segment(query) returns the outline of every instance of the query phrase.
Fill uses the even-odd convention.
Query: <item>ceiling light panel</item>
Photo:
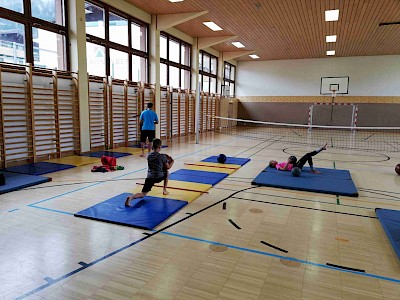
[[[260,57],[257,55],[253,54],[248,56],[250,56],[250,57],[254,59],[258,59]]]
[[[212,30],[215,31],[219,31],[223,30],[223,29],[213,22],[203,22],[204,25],[208,27]]]
[[[185,0],[169,0],[169,2],[174,2],[172,3],[177,2],[181,2]]]
[[[329,10],[325,11],[325,21],[338,21],[339,17],[339,11],[338,9],[336,10]]]
[[[330,50],[326,52],[326,55],[331,56],[335,55],[335,50]]]
[[[238,42],[232,42],[233,45],[238,48],[244,48],[245,47],[242,43]]]
[[[331,36],[326,36],[326,42],[336,42],[337,40],[337,36],[335,35],[329,35]]]

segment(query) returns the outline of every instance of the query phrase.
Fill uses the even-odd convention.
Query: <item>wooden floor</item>
[[[90,173],[90,165],[51,174],[53,182],[0,196],[0,299],[26,298],[31,299],[400,299],[400,264],[374,212],[375,207],[400,209],[400,177],[394,173],[394,166],[400,162],[400,153],[377,153],[329,149],[315,157],[315,166],[349,170],[360,193],[360,198],[352,198],[251,186],[250,182],[267,164],[270,159],[286,160],[288,153],[299,156],[308,149],[300,146],[209,133],[202,136],[200,144],[195,144],[192,138],[175,140],[164,150],[176,159],[174,170],[183,168],[185,163],[196,162],[211,155],[222,153],[231,156],[251,158],[250,162],[214,187],[157,227],[158,231],[152,236],[145,235],[143,230],[73,217],[74,213],[134,188],[146,175],[146,160],[135,155],[118,159],[118,164],[125,166],[125,170],[111,173]],[[363,270],[366,274],[325,267],[327,263]],[[229,219],[235,222],[241,229],[234,228]],[[263,241],[281,249],[275,249],[261,242]]]

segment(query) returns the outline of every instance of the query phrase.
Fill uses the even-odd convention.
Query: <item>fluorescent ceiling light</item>
[[[335,50],[330,50],[326,52],[326,55],[330,56],[335,55]]]
[[[238,42],[232,42],[233,45],[238,48],[244,48],[245,47],[242,43]]]
[[[251,55],[249,55],[250,57],[254,59],[258,59],[260,57],[254,54]]]
[[[171,2],[182,2],[184,0],[168,0]]]
[[[214,31],[218,31],[223,30],[223,29],[213,22],[203,22],[204,25],[208,27],[212,30]]]
[[[326,36],[326,42],[336,42],[337,38],[337,35],[329,35],[331,36]]]
[[[325,11],[325,21],[338,21],[339,17],[339,11],[338,9],[336,10],[329,10]]]

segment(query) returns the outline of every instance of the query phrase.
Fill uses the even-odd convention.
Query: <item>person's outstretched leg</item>
[[[312,173],[321,173],[314,169],[312,157],[324,150],[326,150],[327,142],[325,145],[320,148],[306,154],[298,161],[297,166],[297,168],[298,166],[301,170],[307,161],[309,165]]]
[[[148,154],[151,152],[152,146],[153,143],[149,141],[148,148]]]
[[[137,193],[131,196],[128,196],[125,202],[125,206],[128,207],[130,206],[130,202],[134,199],[142,198],[146,196],[147,192],[139,192],[141,193]]]

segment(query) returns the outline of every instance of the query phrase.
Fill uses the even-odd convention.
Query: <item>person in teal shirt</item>
[[[155,124],[158,124],[158,117],[156,113],[152,110],[153,106],[153,103],[148,103],[147,108],[146,110],[142,111],[141,116],[140,114],[141,134],[141,146],[142,152],[141,157],[145,157],[144,152],[145,145],[146,143],[146,139],[148,139],[149,140],[148,151],[149,154],[152,148],[152,144],[155,137]]]

